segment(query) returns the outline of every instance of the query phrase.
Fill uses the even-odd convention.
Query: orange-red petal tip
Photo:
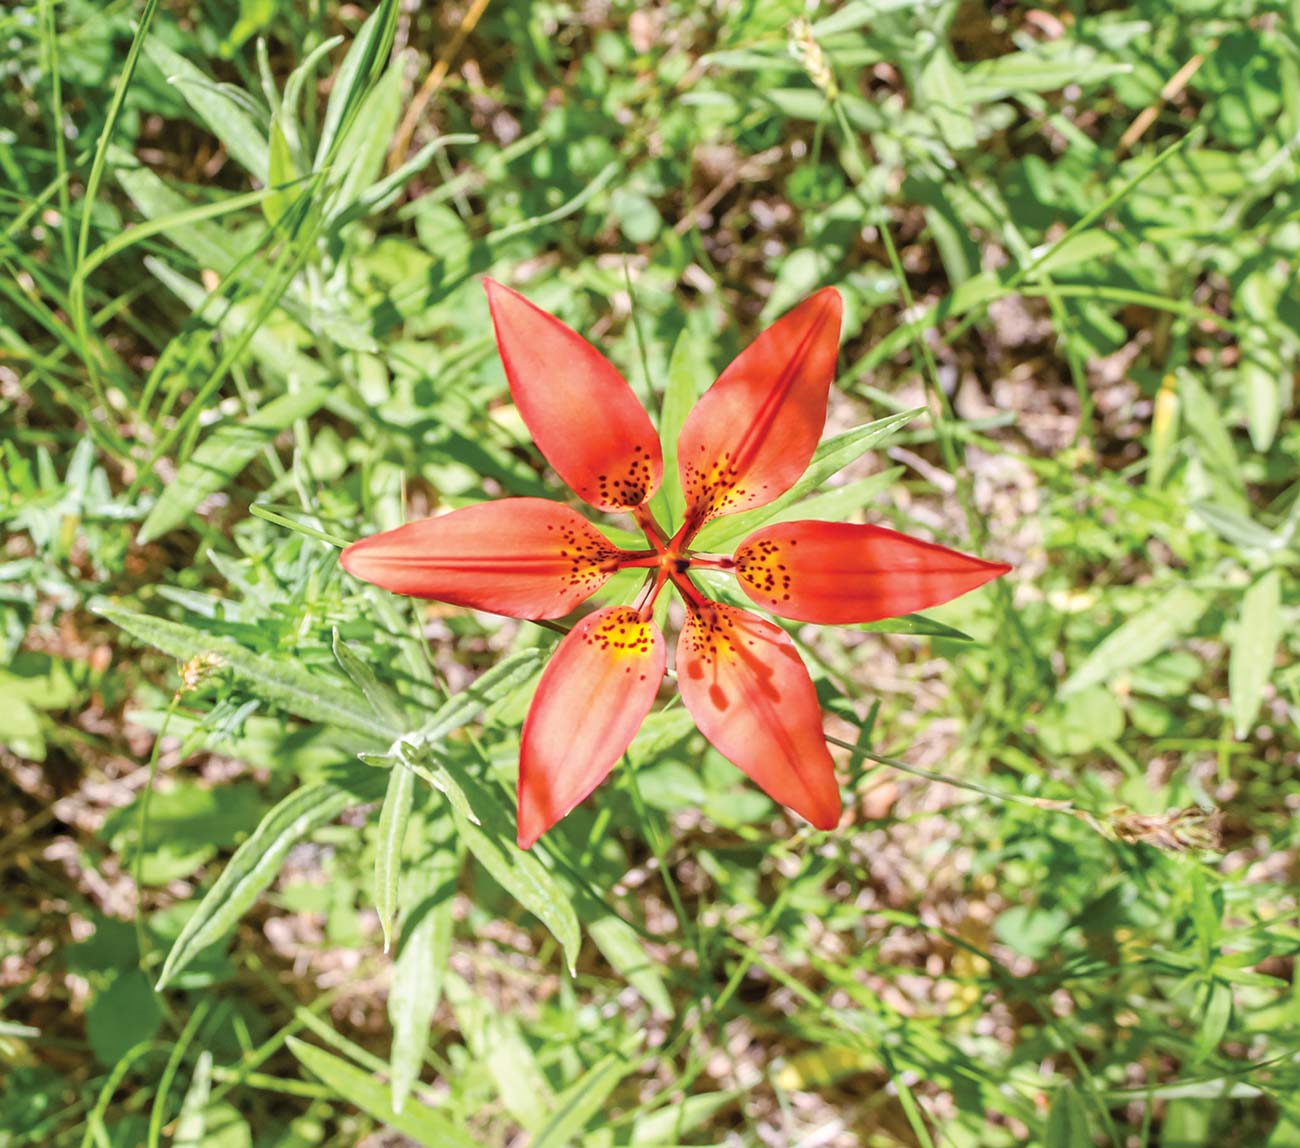
[[[617,368],[580,334],[518,293],[490,279],[484,279],[499,352],[514,401],[538,448],[570,488],[589,504],[606,511],[630,510],[652,497],[661,480],[663,461],[658,437],[648,415]]]
[[[843,303],[835,288],[823,288],[770,325],[724,371],[691,411],[680,433],[678,451],[680,477],[688,505],[687,521],[697,527],[711,517],[768,504],[791,487],[811,461],[825,422],[829,389],[835,375]]]
[[[582,619],[561,642],[543,674],[523,728],[519,772],[517,843],[526,849],[581,802],[605,779],[636,733],[653,704],[664,673],[666,658],[662,635],[653,621],[642,621],[633,608],[621,606],[602,609]]]
[[[790,637],[777,627],[747,611],[709,601],[691,605],[676,650],[678,683],[685,705],[706,738],[771,797],[821,829],[835,828],[840,818],[841,801],[833,763],[825,738],[815,687]]]
[[[790,619],[825,624],[867,623],[942,604],[1011,571],[1010,565],[985,560],[877,526],[799,520],[761,528],[740,544],[735,555],[735,571],[742,590],[758,605]]]
[[[534,619],[557,618],[571,611],[598,589],[616,569],[621,552],[573,508],[544,499],[514,498],[469,506],[444,515],[413,522],[351,544],[339,559],[347,573],[392,592],[520,618]]]

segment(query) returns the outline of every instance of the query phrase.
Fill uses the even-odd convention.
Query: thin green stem
[[[76,248],[75,263],[78,273],[87,259],[94,203],[97,197],[106,164],[110,142],[147,35],[160,0],[146,0],[145,8],[138,25],[106,116],[82,199],[80,225]],[[97,352],[89,348],[90,330],[84,295],[84,279],[74,276],[69,292],[69,308],[81,348],[91,388],[107,419],[111,413],[96,362]]]
[[[138,952],[138,967],[148,978],[150,947],[143,906],[144,896],[144,868],[152,798],[159,766],[161,748],[166,737],[169,724],[177,709],[182,694],[179,688],[172,696],[152,746],[148,768],[148,777],[140,799],[137,826],[136,852],[133,860],[132,873],[136,889],[137,902],[134,923]]]

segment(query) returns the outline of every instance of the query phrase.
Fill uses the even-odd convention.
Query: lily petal
[[[622,606],[599,610],[581,620],[559,645],[542,676],[523,728],[518,793],[518,845],[525,849],[587,797],[603,781],[632,740],[654,702],[665,669],[666,657],[663,636],[653,621],[641,621],[633,608]]]
[[[417,521],[358,541],[344,549],[340,562],[350,574],[392,592],[525,619],[551,619],[567,614],[596,591],[617,569],[622,552],[574,509],[542,498],[513,498],[469,506],[441,516]]]
[[[823,734],[821,715],[813,683],[790,637],[776,626],[748,612],[706,600],[688,607],[687,620],[679,638],[676,659],[678,683],[685,705],[706,738],[775,800],[795,811],[820,829],[834,829],[842,811],[833,762]]]
[[[742,589],[758,605],[789,619],[826,624],[862,623],[898,616],[946,602],[1010,571],[1010,565],[983,560],[879,526],[797,520],[761,528],[742,542],[735,554],[735,571]]]
[[[825,287],[770,326],[732,362],[691,411],[680,434],[678,450],[679,470],[688,508],[687,525],[694,530],[714,516],[764,505],[779,497],[797,481],[811,461],[825,423],[828,391],[835,374],[842,309],[839,292]]]
[[[484,279],[498,346],[514,401],[537,446],[562,479],[585,501],[604,512],[632,509],[652,497],[662,478],[663,462],[659,440],[648,415],[617,368],[582,336],[514,291],[490,279]]]

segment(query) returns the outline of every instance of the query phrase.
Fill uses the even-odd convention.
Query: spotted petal
[[[893,617],[944,603],[1010,571],[1010,565],[983,560],[879,526],[800,521],[763,527],[743,541],[735,553],[735,571],[742,589],[758,605],[790,619],[825,624],[861,623]]]
[[[658,437],[646,412],[619,371],[580,334],[510,289],[488,278],[485,282],[500,354],[514,401],[537,446],[559,475],[585,501],[604,512],[635,508],[652,496],[662,479],[663,459]]]
[[[717,515],[765,505],[780,496],[797,481],[811,461],[825,423],[828,391],[835,374],[842,306],[838,291],[828,287],[809,298],[766,329],[728,367],[694,407],[683,426],[678,445],[679,472],[686,500],[688,532]]]
[[[610,607],[586,616],[561,642],[543,674],[523,728],[518,795],[518,844],[525,849],[581,802],[605,779],[629,744],[653,704],[665,669],[666,655],[662,635],[653,621],[641,621],[631,607]]]
[[[550,619],[567,614],[602,586],[617,568],[621,551],[573,509],[541,498],[515,498],[470,506],[442,516],[421,520],[358,541],[345,549],[340,562],[350,574],[393,592],[525,619]]]
[[[775,800],[799,814],[821,829],[833,829],[840,818],[841,802],[833,764],[822,730],[822,720],[814,686],[792,640],[781,629],[749,612],[706,600],[688,607],[687,620],[679,638],[676,659],[679,688],[687,708],[706,738]]]

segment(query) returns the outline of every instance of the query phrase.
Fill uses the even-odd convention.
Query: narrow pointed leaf
[[[302,189],[292,186],[297,176],[290,147],[282,120],[283,114],[272,117],[268,153],[268,185],[272,189],[262,202],[262,209],[266,221],[273,226],[290,210]]]
[[[400,700],[390,687],[379,681],[372,668],[346,643],[341,640],[338,629],[334,628],[332,635],[332,648],[340,667],[363,694],[377,717],[394,728],[403,728],[406,719]]]
[[[421,1070],[435,1013],[441,998],[449,960],[454,921],[453,904],[457,877],[463,862],[464,850],[454,834],[452,818],[443,811],[427,821],[427,833],[432,853],[413,870],[409,882],[410,910],[404,919],[403,932],[388,999],[388,1015],[394,1032],[390,1054],[392,1103],[395,1111],[401,1113]]]
[[[578,1081],[562,1094],[556,1111],[537,1135],[533,1148],[562,1148],[577,1141],[590,1120],[602,1110],[610,1096],[621,1080],[629,1074],[634,1066],[632,1061],[612,1052],[598,1061],[581,1076]]]
[[[398,910],[399,883],[401,875],[403,849],[414,799],[416,777],[412,771],[399,766],[390,771],[387,791],[380,815],[374,865],[374,898],[383,933],[385,953],[390,949],[394,923]]]
[[[633,1125],[628,1148],[662,1148],[666,1145],[679,1143],[683,1136],[694,1131],[721,1110],[737,1102],[743,1094],[738,1090],[689,1094],[677,1102],[637,1118]]]
[[[421,1104],[406,1105],[400,1114],[393,1107],[388,1087],[370,1074],[337,1056],[290,1035],[285,1042],[300,1063],[346,1101],[388,1127],[426,1148],[477,1148],[479,1142],[467,1131],[442,1114]]]
[[[245,419],[220,425],[210,432],[180,467],[173,481],[167,484],[139,530],[138,541],[143,545],[184,524],[204,499],[223,490],[263,451],[274,442],[275,437],[298,420],[310,417],[324,405],[330,394],[328,387],[311,386],[276,398]]]
[[[363,795],[324,782],[301,787],[270,810],[247,840],[239,847],[186,924],[168,954],[157,984],[160,989],[174,980],[203,949],[224,937],[277,875],[290,849],[314,830],[334,819],[339,813],[365,799]]]
[[[362,25],[334,77],[321,127],[315,165],[317,170],[323,168],[332,156],[374,82],[386,65],[393,43],[399,12],[398,0],[381,0],[380,4]]]
[[[206,1112],[211,1090],[211,1076],[214,1056],[205,1048],[198,1056],[191,1082],[184,1096],[173,1134],[172,1148],[203,1148],[206,1134]]]
[[[1209,604],[1204,595],[1191,587],[1180,584],[1165,593],[1152,605],[1134,615],[1105,637],[1059,688],[1058,695],[1063,698],[1107,681],[1117,672],[1143,664],[1194,628]]]
[[[507,655],[468,686],[447,700],[419,730],[407,737],[412,744],[421,743],[434,744],[470,721],[487,706],[505,697],[533,674],[544,656],[544,651],[537,647],[529,647]]]
[[[145,40],[144,51],[190,106],[205,127],[224,144],[231,157],[256,179],[266,180],[268,170],[268,149],[265,130],[240,100],[154,35]]]
[[[680,333],[670,356],[667,380],[661,407],[659,432],[664,461],[664,475],[662,485],[652,501],[651,507],[657,518],[672,534],[681,523],[686,509],[677,464],[678,442],[682,428],[699,396],[698,378],[704,365],[697,342],[688,328]]]
[[[664,970],[661,962],[652,956],[643,940],[629,923],[595,899],[578,896],[576,900],[578,912],[588,935],[607,961],[650,1006],[662,1015],[671,1017],[676,1013],[663,976]]]
[[[1277,649],[1283,634],[1280,570],[1272,569],[1262,574],[1247,590],[1242,599],[1239,625],[1232,644],[1229,666],[1229,690],[1235,735],[1240,740],[1248,735],[1262,704],[1264,692],[1272,675]]]
[[[133,636],[183,661],[203,652],[217,656],[222,667],[245,681],[259,699],[302,717],[343,728],[387,742],[400,733],[375,716],[363,696],[290,659],[252,652],[236,641],[155,616],[135,613],[114,606],[98,605],[95,611]]]
[[[458,1030],[473,1058],[486,1069],[508,1114],[526,1131],[534,1135],[545,1124],[555,1104],[554,1093],[514,1012],[497,1007],[486,995],[477,991],[453,973],[446,978],[447,996],[454,1010]]]

